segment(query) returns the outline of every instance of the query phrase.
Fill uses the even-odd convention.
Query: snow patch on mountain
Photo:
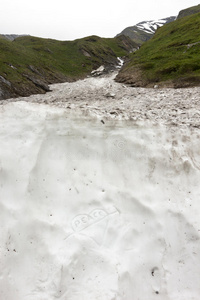
[[[138,29],[143,31],[149,34],[154,34],[156,30],[160,27],[161,27],[167,23],[171,22],[171,21],[175,20],[175,17],[171,17],[169,18],[159,19],[157,20],[143,21],[135,25]]]
[[[176,17],[174,16],[170,17],[169,17],[161,19],[147,21],[143,21],[136,24],[136,25],[125,28],[122,32],[117,35],[118,36],[123,35],[127,36],[133,40],[133,41],[139,45],[143,44],[145,42],[151,38],[155,33],[158,28],[162,26],[175,20],[176,20]]]

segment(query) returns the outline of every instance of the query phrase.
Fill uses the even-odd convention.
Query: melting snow
[[[146,21],[139,23],[136,25],[139,29],[144,31],[148,33],[150,33],[154,34],[158,27],[163,26],[166,22],[166,20],[164,20],[160,19],[162,20],[150,21]]]
[[[200,155],[199,88],[179,90],[167,89],[140,89],[127,87],[113,81],[113,77],[89,78],[78,82],[53,85],[51,93],[23,98],[1,101],[0,114],[0,300],[80,300],[109,299],[122,300],[144,299],[179,300],[188,299],[199,300],[200,290],[200,201]],[[107,93],[115,96],[107,97]]]

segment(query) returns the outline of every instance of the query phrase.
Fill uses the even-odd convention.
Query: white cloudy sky
[[[175,15],[182,9],[199,4],[199,0],[136,0],[124,0],[120,1],[112,0],[101,0],[97,1],[93,0],[21,0],[3,0],[1,4],[0,27],[0,33],[5,34],[7,33],[28,34],[41,37],[58,39],[63,40],[71,40],[87,36],[94,34],[103,37],[113,37],[127,27],[134,25],[140,21],[147,20],[157,19]]]

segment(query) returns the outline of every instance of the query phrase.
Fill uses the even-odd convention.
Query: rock
[[[11,83],[2,76],[0,76],[0,81],[2,81],[2,82],[10,87],[11,87]]]
[[[117,115],[117,112],[115,111],[111,111],[110,114],[113,115]]]
[[[107,92],[109,93],[105,94],[105,97],[109,98],[113,98],[117,95],[115,93]]]
[[[7,64],[13,69],[17,70],[18,69],[11,64],[9,63]]]
[[[10,91],[10,87],[9,87],[4,84],[3,84],[1,85],[0,86],[0,100],[2,100],[7,99],[12,97],[12,93]]]
[[[46,92],[50,91],[49,86],[41,80],[39,79],[37,79],[29,75],[24,74],[22,75],[31,81],[38,87],[45,91]]]
[[[90,53],[83,49],[81,50],[83,54],[83,55],[87,57],[91,57]]]
[[[92,76],[98,76],[102,75],[105,70],[105,67],[104,66],[100,66],[98,69],[94,70],[91,72]]]
[[[4,99],[4,95],[2,90],[1,89],[0,87],[0,100],[3,100]]]
[[[38,75],[42,76],[42,75],[34,66],[30,65],[27,67],[34,73]]]

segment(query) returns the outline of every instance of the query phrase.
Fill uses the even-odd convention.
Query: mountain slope
[[[24,35],[10,34],[0,34],[0,38],[2,38],[12,41],[19,37],[26,36],[28,36],[24,34]]]
[[[118,36],[122,34],[127,36],[129,37],[135,42],[139,45],[143,44],[145,42],[151,38],[155,33],[157,29],[165,24],[169,23],[175,20],[177,18],[173,16],[171,17],[165,18],[157,20],[143,21],[133,26],[128,27],[124,29],[121,33],[116,36]]]
[[[39,93],[48,91],[48,84],[67,81],[71,81],[83,78],[93,70],[102,65],[108,68],[111,68],[118,63],[117,57],[126,55],[135,47],[135,43],[131,41],[128,37],[122,36],[112,39],[93,36],[73,41],[65,41],[65,42],[28,36],[18,38],[11,42],[0,37],[0,98],[3,99],[11,97],[23,96],[27,96],[34,93]]]
[[[117,81],[129,83],[135,86],[152,86],[158,83],[161,85],[179,87],[200,85],[200,62],[199,58],[200,46],[200,12],[186,17],[181,18],[158,29],[154,37],[144,44],[142,46],[139,50],[132,54],[131,59],[125,66],[116,79]]]
[[[200,3],[199,5],[187,8],[188,9],[184,9],[180,11],[177,18],[179,19],[180,18],[194,14],[200,12]]]

